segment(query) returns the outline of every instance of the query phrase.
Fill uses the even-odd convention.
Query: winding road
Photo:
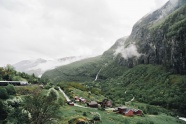
[[[68,103],[69,102],[71,101],[67,95],[65,93],[59,86],[58,88],[61,93],[62,93]],[[89,108],[87,107],[86,107],[79,105],[75,103],[74,102],[74,106],[80,107],[83,108]]]

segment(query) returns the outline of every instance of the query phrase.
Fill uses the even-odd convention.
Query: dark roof
[[[98,103],[94,101],[89,102],[91,103],[87,103],[90,105],[97,105]]]
[[[127,107],[123,106],[119,107],[117,108],[119,109],[127,109]]]

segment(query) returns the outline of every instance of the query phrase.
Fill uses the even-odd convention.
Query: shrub
[[[16,93],[15,89],[13,85],[10,84],[5,87],[7,91],[8,94],[11,95],[15,95]]]
[[[87,116],[87,113],[85,112],[83,112],[83,116]]]
[[[8,115],[6,108],[1,100],[0,101],[0,120],[2,120],[6,119],[6,118]]]
[[[64,106],[65,104],[65,100],[60,97],[59,97],[58,101],[59,105]]]
[[[47,84],[44,88],[47,89],[51,89],[49,88],[53,87]]]
[[[8,99],[9,97],[9,96],[6,89],[4,88],[0,88],[0,99]]]
[[[93,117],[93,120],[96,121],[101,121],[101,115],[100,114],[96,112]]]

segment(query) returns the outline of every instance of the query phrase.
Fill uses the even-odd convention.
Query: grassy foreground
[[[65,106],[60,108],[63,114],[60,116],[62,116],[62,120],[59,122],[62,124],[68,124],[68,121],[74,118],[87,118],[88,120],[92,119],[94,113],[97,112],[101,115],[101,122],[97,122],[97,123],[106,124],[184,124],[186,123],[182,121],[170,116],[164,115],[166,114],[152,115],[146,115],[143,117],[136,116],[132,117],[128,117],[118,114],[115,113],[111,111],[102,111],[97,109],[91,108],[81,108],[73,106]],[[85,115],[87,116],[82,116]]]

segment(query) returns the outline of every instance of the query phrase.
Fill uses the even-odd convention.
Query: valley
[[[102,54],[94,57],[90,57],[74,56],[51,60],[40,59],[32,60],[24,60],[13,65],[8,65],[4,67],[0,67],[0,123],[5,124],[65,124],[186,124],[186,45],[186,0],[170,0],[158,9],[148,14],[135,23],[129,36],[119,38],[111,47]],[[75,50],[80,51],[75,44],[70,44]],[[26,82],[22,86],[21,82]]]

